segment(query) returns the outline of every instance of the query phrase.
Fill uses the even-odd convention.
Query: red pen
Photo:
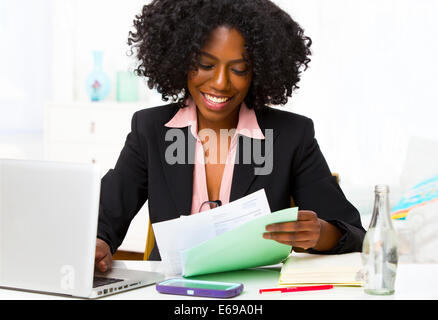
[[[317,285],[313,286],[300,286],[296,287],[276,288],[260,289],[259,292],[261,294],[264,292],[279,292],[283,293],[292,292],[311,291],[320,290],[325,290],[332,289],[334,285]]]

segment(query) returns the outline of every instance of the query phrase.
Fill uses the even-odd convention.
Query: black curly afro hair
[[[310,58],[311,39],[305,36],[302,28],[285,12],[269,0],[154,0],[149,4],[144,6],[141,13],[135,17],[133,31],[129,32],[128,44],[140,63],[134,72],[139,76],[146,77],[150,89],[156,88],[165,102],[170,98],[178,103],[180,107],[184,107],[184,101],[190,94],[187,87],[187,75],[190,70],[196,70],[201,49],[212,31],[219,26],[234,28],[242,34],[253,72],[252,84],[245,99],[246,106],[260,111],[267,105],[285,105],[298,85],[302,71],[307,69]]]

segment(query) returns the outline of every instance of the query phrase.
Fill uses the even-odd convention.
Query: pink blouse
[[[214,200],[221,200],[222,204],[229,203],[231,187],[234,169],[234,164],[236,156],[238,133],[254,139],[265,139],[265,138],[258,124],[254,110],[248,108],[243,101],[239,113],[238,124],[234,135],[232,138],[230,148],[229,148],[221,182],[219,199],[209,199],[206,178],[204,150],[202,143],[198,135],[197,112],[197,108],[194,100],[190,97],[186,102],[187,107],[180,109],[177,113],[165,126],[172,128],[181,128],[189,126],[191,133],[196,140],[195,153],[195,159],[193,175],[193,190],[191,214],[198,213],[201,206],[205,201]],[[202,211],[207,210],[205,205]]]

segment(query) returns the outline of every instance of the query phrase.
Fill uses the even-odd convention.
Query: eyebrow
[[[248,60],[247,59],[241,58],[242,59],[237,59],[229,61],[228,63],[235,63],[246,62],[247,64]],[[215,56],[203,51],[201,51],[200,54],[203,55],[204,55],[211,58],[215,60],[220,60],[216,57]]]

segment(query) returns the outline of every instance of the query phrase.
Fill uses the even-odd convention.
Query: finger
[[[314,222],[315,221],[309,221],[306,220],[302,221],[286,222],[267,225],[266,227],[266,231],[273,232],[291,232],[306,231],[310,231],[314,229],[315,229]]]
[[[95,255],[95,263],[97,263],[103,259],[105,257],[105,253],[101,250],[96,250]]]
[[[99,271],[103,273],[107,271],[108,269],[108,268],[104,260],[101,260],[101,262],[100,260],[96,266]]]
[[[106,256],[105,258],[99,261],[96,265],[96,266],[100,272],[106,272],[110,270],[112,265],[112,259]]]
[[[107,271],[111,269],[113,260],[112,261],[112,257],[111,253],[107,255],[104,259],[105,263],[107,267]]]
[[[276,241],[282,244],[283,244],[296,248],[300,248],[306,250],[313,247],[314,246],[313,242],[309,241],[301,241],[297,242],[293,241],[289,241],[275,240]]]
[[[313,220],[317,219],[317,215],[314,211],[306,210],[301,210],[297,212],[299,213],[298,214],[297,219],[298,221]]]
[[[292,246],[304,249],[305,250],[310,249],[308,248],[313,248],[315,245],[315,243],[311,241],[303,241],[301,242],[295,242]]]
[[[108,251],[101,247],[102,246],[96,245],[95,254],[95,263],[99,262],[101,260],[106,256]]]
[[[301,242],[302,241],[313,241],[317,240],[313,233],[305,231],[303,232],[292,232],[294,233],[286,232],[272,232],[264,233],[263,236],[265,239],[269,239],[279,241]]]
[[[309,241],[301,241],[297,242],[287,241],[276,241],[283,244],[288,245],[295,248],[300,248],[306,250],[310,248],[314,247],[315,244],[313,242]]]
[[[95,266],[99,271],[104,272],[103,270],[106,269],[106,264],[104,260],[105,255],[101,252],[97,252],[96,250],[95,261]]]
[[[294,246],[306,250],[310,248],[313,248],[316,244],[315,242],[311,241],[304,241],[300,242],[301,241],[294,243],[293,247]]]
[[[275,240],[278,242],[282,244],[283,244],[294,247],[294,246],[293,242],[289,241],[281,241]]]
[[[112,262],[112,258],[111,253],[109,247],[103,240],[98,239],[96,240],[95,259],[95,264],[97,268],[101,271],[105,271],[110,267]]]
[[[104,272],[105,272],[111,268],[112,262],[112,258],[110,254],[102,250],[97,250],[96,253],[95,260],[95,264],[99,271]]]

